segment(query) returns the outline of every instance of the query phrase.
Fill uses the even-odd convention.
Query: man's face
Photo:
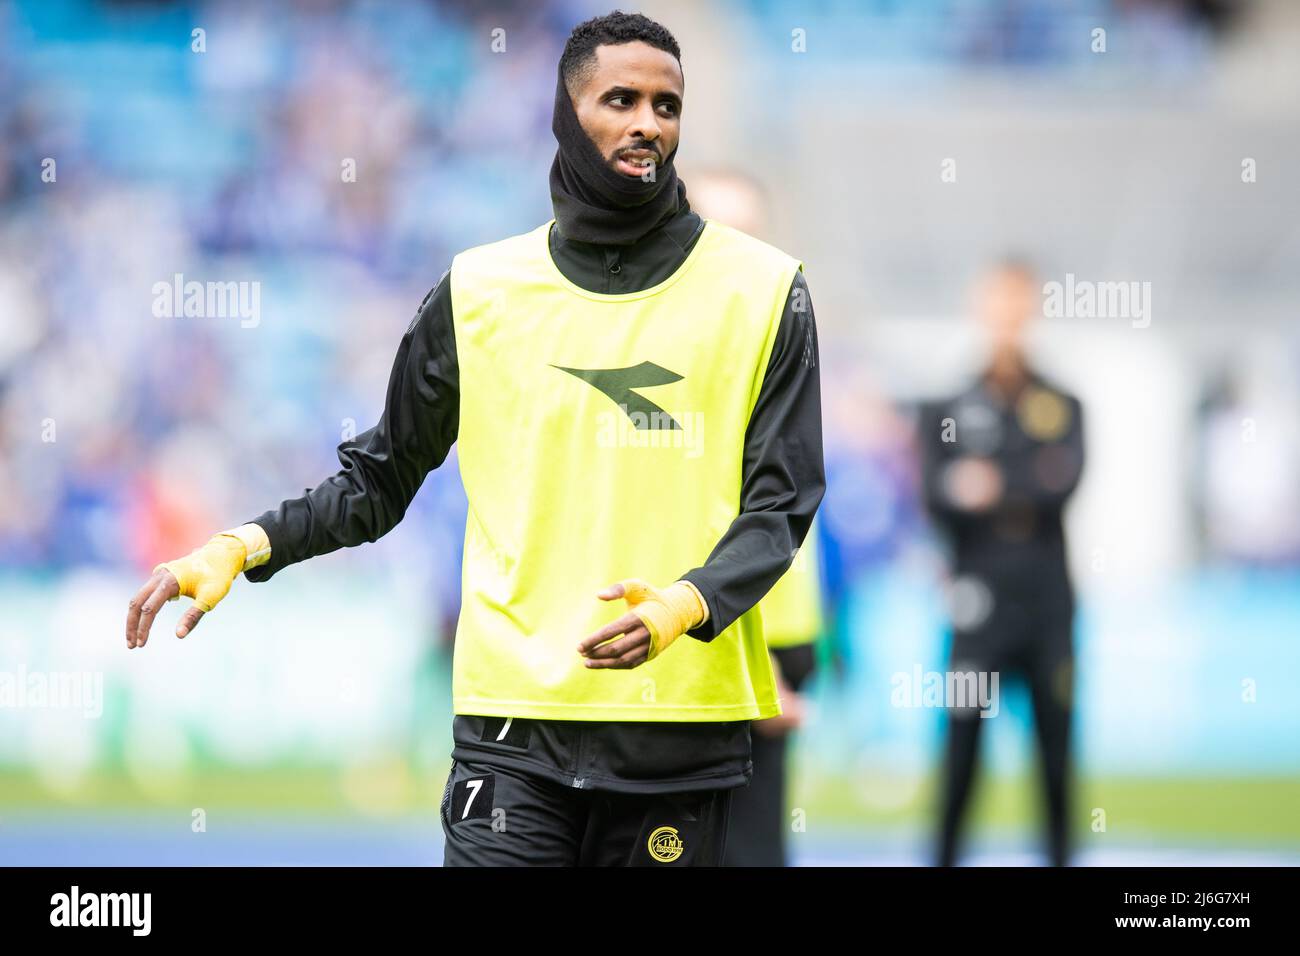
[[[1032,277],[1017,270],[999,269],[984,278],[977,288],[975,310],[978,318],[997,348],[1014,348],[1020,346],[1026,326],[1040,312],[1041,304],[1037,287]]]
[[[601,154],[615,171],[630,177],[652,178],[649,170],[660,165],[676,149],[680,134],[680,117],[684,88],[682,72],[675,56],[637,40],[631,43],[597,46],[595,70],[578,89],[569,90],[580,123]]]

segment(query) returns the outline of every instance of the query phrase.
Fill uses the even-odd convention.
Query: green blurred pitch
[[[140,808],[199,807],[260,811],[352,814],[360,810],[377,817],[437,812],[447,768],[416,769],[399,760],[347,771],[310,767],[258,771],[205,769],[164,784],[141,782],[119,773],[94,773],[69,790],[51,788],[28,771],[0,771],[0,807],[45,815]],[[1105,810],[1106,833],[1121,840],[1189,836],[1253,843],[1265,841],[1300,848],[1300,777],[1099,777],[1082,780],[1074,793],[1079,840],[1087,840],[1095,809]],[[796,782],[791,794],[790,805],[803,813],[809,831],[823,827],[926,831],[932,822],[933,781],[873,779],[865,791],[861,779],[808,775]],[[976,782],[970,821],[973,838],[981,829],[1034,831],[1041,817],[1035,779],[985,777]],[[872,796],[892,792],[909,795],[886,807]]]
[[[1300,848],[1300,776],[1211,777],[1207,776],[1169,777],[1108,776],[1079,779],[1073,792],[1077,839],[1084,842],[1095,832],[1093,820],[1105,823],[1105,833],[1127,842],[1183,836],[1253,843],[1273,843]],[[869,794],[887,793],[892,783],[887,779],[872,781],[868,795],[860,784],[834,777],[810,780],[791,794],[792,806],[805,806],[809,820],[823,820],[882,828],[931,829],[937,814],[936,780],[896,782],[898,791],[911,795],[887,809]],[[1043,817],[1039,780],[1028,777],[984,777],[976,779],[968,819],[968,836],[978,838],[981,830],[1037,832]]]

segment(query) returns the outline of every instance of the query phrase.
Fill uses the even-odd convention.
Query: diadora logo
[[[613,400],[623,411],[638,429],[657,429],[678,430],[682,427],[669,413],[632,389],[663,385],[682,380],[683,376],[648,361],[644,361],[636,366],[612,369],[578,369],[551,365],[586,382]]]

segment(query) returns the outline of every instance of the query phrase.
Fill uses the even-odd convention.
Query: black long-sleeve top
[[[1064,507],[1080,481],[1084,465],[1083,414],[1080,400],[1030,369],[1018,395],[1004,398],[982,378],[955,396],[922,405],[920,419],[923,493],[927,508],[951,547],[952,574],[979,580],[996,600],[1017,601],[1041,614],[1066,615],[1073,613],[1074,597],[1068,569],[1063,520]],[[982,459],[997,469],[1002,483],[1001,495],[989,508],[976,511],[963,507],[950,488],[951,467],[964,459]]]
[[[445,273],[420,306],[397,350],[379,423],[338,448],[341,470],[305,493],[254,519],[266,532],[272,549],[268,563],[244,572],[251,582],[265,581],[290,564],[380,538],[401,520],[428,472],[442,464],[458,436],[459,384],[449,273]],[[810,295],[801,270],[794,278],[763,383],[745,435],[740,511],[705,563],[680,575],[698,588],[708,607],[708,619],[687,634],[710,641],[762,598],[788,568],[805,535],[825,491],[816,328]],[[515,754],[521,766],[588,787],[642,791],[741,785],[749,775],[748,721],[677,725],[532,720],[532,754]],[[551,255],[566,278],[591,291],[613,295],[640,291],[667,279],[683,262],[704,228],[702,218],[685,208],[631,246],[601,246],[565,238],[554,225],[550,234]],[[500,749],[479,739],[483,718],[456,717],[456,754],[467,757],[488,747],[499,760]],[[636,761],[618,761],[615,753],[636,753]]]

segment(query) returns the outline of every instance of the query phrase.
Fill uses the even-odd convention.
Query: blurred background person
[[[975,293],[975,315],[987,338],[991,358],[979,378],[959,394],[923,407],[920,435],[926,505],[949,542],[951,574],[948,584],[952,622],[950,673],[986,675],[995,695],[1003,677],[1024,676],[1030,688],[1045,797],[1048,853],[1054,866],[1067,863],[1070,806],[1068,781],[1072,692],[1074,597],[1067,562],[1062,513],[1081,476],[1084,458],[1080,401],[1039,374],[1026,354],[1026,329],[1042,308],[1038,282],[1027,264],[1005,260],[983,277]],[[976,768],[980,731],[986,717],[997,717],[999,700],[947,701],[948,723],[937,859],[942,866],[955,863],[963,818]]]
[[[803,723],[808,701],[800,692],[814,673],[816,664],[815,643],[823,630],[821,570],[816,518],[788,571],[760,602],[764,631],[784,711],[777,717],[751,722],[753,775],[748,786],[733,793],[723,866],[787,866],[786,836],[790,822],[786,812],[789,748],[793,734]],[[760,182],[740,170],[718,168],[697,171],[690,182],[690,202],[704,218],[719,221],[768,242],[768,200]]]

